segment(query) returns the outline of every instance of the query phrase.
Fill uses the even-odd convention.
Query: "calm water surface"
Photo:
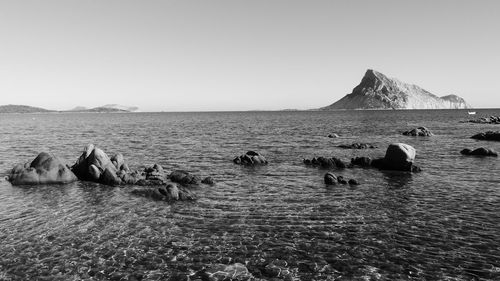
[[[472,134],[491,129],[500,130],[500,125],[458,123],[470,117],[462,110],[430,111],[265,112],[215,113],[50,114],[0,115],[0,169],[2,177],[16,164],[31,161],[40,151],[51,151],[72,165],[86,144],[94,143],[110,154],[121,152],[132,168],[159,163],[169,170],[181,168],[203,176],[212,176],[217,182],[217,186],[196,188],[199,199],[195,202],[178,202],[170,204],[132,195],[125,189],[81,182],[60,186],[14,187],[4,180],[0,180],[0,280],[187,280],[187,276],[209,265],[244,263],[255,277],[270,280],[500,280],[500,163],[498,158],[465,157],[459,154],[460,149],[484,146],[500,151],[500,142],[482,142],[469,139]],[[301,159],[316,156],[335,156],[345,160],[355,156],[383,156],[387,145],[392,142],[408,143],[417,149],[417,163],[424,171],[414,175],[366,169],[348,169],[334,173],[361,181],[360,186],[325,186],[322,177],[326,171],[304,166]],[[230,160],[248,150],[256,150],[265,156],[271,164],[265,167],[251,168],[234,165]],[[436,135],[427,139],[401,136],[402,131],[420,125],[429,127]],[[369,150],[343,150],[335,146],[354,142],[373,142],[380,148]],[[279,264],[289,272],[278,276],[265,269],[268,264]],[[477,116],[500,114],[500,110],[478,110]],[[341,138],[330,139],[325,136],[336,132]]]

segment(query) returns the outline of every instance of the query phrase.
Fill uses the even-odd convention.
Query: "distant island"
[[[35,107],[24,105],[0,105],[0,113],[39,113],[62,112],[79,112],[100,113],[123,112],[132,112],[138,110],[138,107],[128,107],[115,104],[109,104],[93,108],[89,108],[78,106],[70,110],[66,110],[60,111],[44,109],[44,108]]]
[[[321,110],[361,109],[464,109],[470,107],[463,98],[455,95],[450,95],[439,97],[425,90],[418,86],[402,82],[394,78],[390,78],[379,72],[369,69],[366,72],[359,85],[352,90],[352,93],[345,96],[336,102],[328,106],[321,108]]]
[[[0,108],[0,113],[37,113],[56,112],[54,111],[45,109],[37,107],[28,106],[24,105],[1,105]]]

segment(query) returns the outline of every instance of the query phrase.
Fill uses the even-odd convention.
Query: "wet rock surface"
[[[269,164],[265,157],[258,153],[254,151],[248,151],[248,152],[233,159],[233,163],[241,165],[251,166],[260,165],[265,165]]]
[[[346,149],[370,149],[377,148],[377,146],[373,144],[367,143],[354,143],[350,144],[343,144],[338,146],[338,147]]]
[[[416,128],[403,132],[403,135],[412,136],[432,136],[434,135],[430,130],[425,127],[419,127],[417,128]]]
[[[346,164],[341,160],[335,157],[314,157],[311,159],[303,159],[303,163],[308,166],[324,168],[333,168],[342,169],[346,168]]]
[[[351,185],[359,185],[359,183],[357,180],[353,179],[346,180],[343,176],[337,176],[334,174],[330,172],[329,172],[324,175],[324,183],[327,185],[335,185],[339,184],[344,185],[348,184]]]
[[[52,154],[44,152],[42,152],[30,163],[16,165],[10,172],[7,179],[14,185],[27,185],[50,184],[63,184],[73,182],[78,179],[75,175],[59,158]]]
[[[460,153],[464,155],[479,156],[490,156],[497,157],[498,155],[499,154],[495,151],[494,150],[482,147],[472,150],[470,149],[463,149]]]
[[[500,131],[489,131],[485,132],[479,133],[471,137],[473,139],[481,140],[485,140],[500,141]]]

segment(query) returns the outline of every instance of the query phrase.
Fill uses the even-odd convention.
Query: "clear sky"
[[[500,59],[500,0],[467,1],[455,0],[406,1],[402,0],[360,1],[226,0],[178,0],[174,1],[132,0],[0,0],[0,104],[23,104],[53,109],[68,109],[78,106],[92,107],[112,103],[138,107],[143,111],[172,111],[278,109],[310,109],[328,105],[349,93],[360,81],[366,69],[371,68],[403,81],[416,84],[437,95],[458,94],[475,107],[500,107],[499,75]]]

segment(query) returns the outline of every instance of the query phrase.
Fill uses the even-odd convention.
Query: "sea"
[[[460,155],[461,149],[484,147],[500,151],[500,142],[480,141],[469,138],[474,134],[490,130],[500,130],[500,125],[466,123],[460,122],[472,118],[500,114],[499,109],[477,110],[473,117],[465,110],[295,111],[260,112],[115,113],[0,114],[0,280],[500,280],[500,157],[474,157]],[[70,165],[76,161],[85,146],[91,142],[111,155],[121,152],[132,169],[138,169],[158,163],[168,171],[182,169],[203,177],[210,176],[217,182],[215,186],[201,185],[192,190],[199,196],[197,201],[163,202],[132,194],[128,188],[113,187],[87,182],[77,182],[65,185],[13,186],[4,178],[15,164],[32,161],[41,151],[52,152]],[[415,164],[423,169],[420,173],[394,172],[363,168],[325,170],[304,165],[302,159],[321,156],[336,157],[346,161],[357,156],[383,157],[388,145],[397,142],[409,144],[417,150]],[[269,161],[268,166],[248,167],[234,164],[231,160],[249,150],[257,151]],[[322,178],[326,172],[358,180],[360,185],[325,185]],[[405,137],[401,132],[423,125],[435,134],[431,137]],[[248,270],[245,276],[208,274],[209,270],[226,268]],[[377,145],[375,149],[342,149],[337,145],[366,142]],[[339,138],[327,138],[335,132]]]

